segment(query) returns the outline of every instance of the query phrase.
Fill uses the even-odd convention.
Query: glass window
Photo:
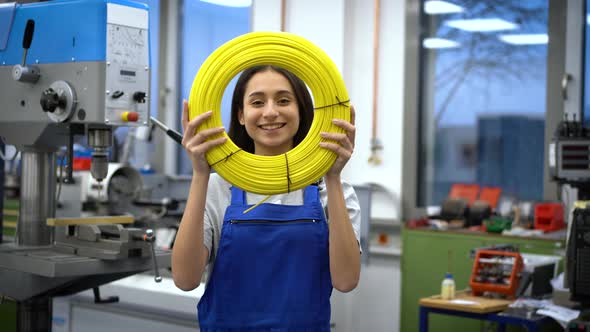
[[[454,0],[450,1],[424,1],[422,8],[419,110],[418,206],[439,205],[448,194],[452,183],[475,183],[481,186],[501,187],[503,195],[508,195],[520,200],[541,200],[543,195],[544,139],[546,100],[546,70],[548,34],[548,0],[512,1],[503,0],[487,1]]]
[[[181,76],[181,98],[188,100],[193,81],[201,65],[211,53],[224,43],[238,36],[250,32],[250,6],[244,7],[233,7],[214,4],[202,1],[184,1],[183,8],[182,43]],[[235,80],[227,86],[221,107],[223,124],[229,129],[229,116],[231,101],[231,94],[226,91],[233,91]],[[178,174],[192,174],[192,164],[182,149],[179,150]]]

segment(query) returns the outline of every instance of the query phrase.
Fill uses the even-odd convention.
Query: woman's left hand
[[[350,108],[351,112],[351,118],[350,122],[340,119],[333,119],[332,123],[345,130],[345,133],[341,133],[321,132],[321,137],[325,139],[337,142],[338,143],[328,142],[324,141],[320,142],[320,147],[330,150],[336,153],[338,156],[334,164],[327,172],[326,176],[334,175],[339,176],[343,168],[351,157],[354,150],[355,140],[355,110],[352,104]]]

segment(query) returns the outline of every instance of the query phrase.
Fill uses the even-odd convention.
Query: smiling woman
[[[236,330],[253,332],[299,330],[330,332],[330,296],[334,287],[343,293],[356,288],[360,273],[359,235],[360,223],[359,203],[353,188],[341,179],[341,172],[351,157],[355,142],[354,108],[349,107],[345,90],[334,90],[330,83],[341,82],[339,74],[323,86],[310,79],[310,89],[315,93],[321,87],[343,102],[314,109],[307,86],[291,69],[307,79],[324,74],[335,67],[320,62],[319,52],[294,36],[282,33],[254,34],[266,41],[235,51],[230,47],[216,51],[199,70],[191,94],[190,107],[185,101],[183,112],[183,146],[192,162],[193,173],[189,195],[173,249],[172,269],[175,285],[184,290],[191,290],[198,286],[206,266],[209,273],[206,288],[197,308],[200,330],[206,332]],[[229,79],[242,70],[233,93],[229,136],[221,125],[218,100]],[[336,157],[325,171],[300,166],[310,160],[295,153],[306,148]],[[303,69],[285,59],[305,57],[315,70]],[[240,164],[239,156],[245,156],[255,162],[248,165]],[[316,180],[313,184],[295,178],[298,174]],[[275,190],[262,201],[257,188],[263,188],[262,194]],[[267,45],[282,45],[269,50],[259,50]],[[247,36],[232,44],[236,46],[253,36]],[[281,169],[269,161],[275,160],[287,169]],[[283,58],[277,57],[286,48],[290,51]],[[339,130],[313,132],[322,127]],[[320,92],[316,100],[327,101]],[[211,167],[215,167],[219,174],[210,174]],[[229,149],[230,155],[224,155],[223,146]],[[339,116],[342,110],[351,112]],[[258,175],[260,183],[252,181]],[[222,168],[230,164],[236,168]],[[318,119],[327,121],[318,125]],[[221,158],[219,163],[210,161]],[[272,180],[283,177],[280,182]]]

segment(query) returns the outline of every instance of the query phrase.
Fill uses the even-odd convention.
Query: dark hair
[[[239,123],[239,112],[244,109],[244,97],[247,84],[255,74],[266,71],[273,71],[278,73],[285,77],[289,82],[294,92],[298,104],[300,121],[298,130],[293,138],[293,147],[297,146],[306,136],[311,126],[313,120],[314,110],[312,99],[305,83],[294,74],[285,69],[271,65],[262,65],[251,67],[243,71],[236,84],[232,97],[230,125],[228,134],[231,140],[240,148],[250,153],[254,153],[254,142],[247,132],[244,126]]]

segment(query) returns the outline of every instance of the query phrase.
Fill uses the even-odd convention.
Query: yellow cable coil
[[[330,58],[315,44],[299,36],[284,32],[252,32],[235,38],[221,46],[208,57],[199,70],[193,82],[189,99],[190,119],[210,110],[214,111],[212,117],[197,129],[201,130],[223,126],[221,119],[221,102],[225,89],[231,80],[242,71],[250,67],[260,65],[273,65],[287,69],[295,74],[306,83],[313,95],[315,110],[313,122],[307,135],[302,142],[288,153],[275,156],[260,156],[243,151],[229,139],[223,144],[207,152],[207,160],[214,170],[233,185],[246,191],[258,194],[269,195],[284,193],[303,188],[321,178],[335,162],[337,155],[331,151],[318,147],[321,140],[320,131],[344,133],[344,130],[332,124],[332,119],[336,118],[350,121],[350,107],[348,94],[343,80],[337,68]]]

